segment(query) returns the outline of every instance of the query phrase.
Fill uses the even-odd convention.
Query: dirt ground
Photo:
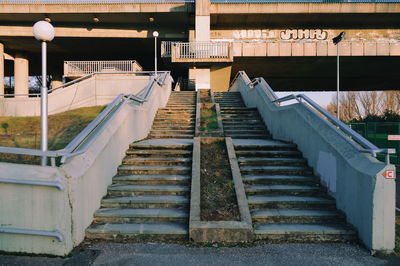
[[[227,154],[224,140],[220,140],[209,144],[201,144],[201,221],[230,221],[234,220],[239,221],[240,217],[239,211],[237,203],[235,190]]]

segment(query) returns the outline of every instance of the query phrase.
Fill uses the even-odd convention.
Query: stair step
[[[180,209],[162,208],[137,209],[123,208],[102,208],[95,212],[94,217],[95,223],[130,223],[134,222],[138,223],[155,222],[175,222],[186,223],[188,216],[188,211]]]
[[[180,158],[190,157],[192,153],[192,151],[188,150],[127,150],[125,154],[131,158],[138,158],[136,157],[144,158],[154,158],[163,157],[163,158],[167,157],[171,157],[175,158],[176,156],[180,156]]]
[[[312,175],[313,173],[313,169],[309,167],[295,166],[241,166],[240,169],[242,174],[258,174],[263,173],[261,174],[281,175]]]
[[[236,153],[239,158],[245,157],[247,158],[251,157],[252,158],[257,157],[261,157],[262,155],[263,158],[268,157],[299,157],[302,155],[301,152],[297,151],[275,150],[237,150]]]
[[[127,185],[115,184],[108,187],[108,192],[110,196],[123,196],[146,195],[182,195],[186,194],[189,190],[188,186],[170,185]]]
[[[254,227],[254,231],[257,239],[267,238],[271,240],[277,240],[290,241],[305,242],[303,241],[312,242],[322,242],[327,241],[331,242],[336,241],[338,242],[355,240],[356,236],[355,231],[346,226],[334,224],[331,225],[327,224],[323,225],[319,224],[268,224],[258,224]]]
[[[178,184],[184,184],[189,183],[190,179],[192,178],[188,175],[128,175],[124,176],[117,176],[113,178],[113,183],[116,184],[142,184],[144,183],[149,185],[152,184],[167,184],[171,185]]]
[[[310,196],[314,196],[318,194],[321,194],[321,189],[319,186],[299,185],[248,185],[250,186],[246,186],[245,190],[248,195],[251,195],[264,193],[270,195],[297,195]]]
[[[191,169],[191,167],[187,166],[146,166],[126,165],[122,165],[118,167],[118,172],[120,175],[129,174],[189,174]]]
[[[186,165],[190,163],[191,162],[191,158],[170,157],[165,158],[161,158],[153,157],[149,158],[145,157],[146,158],[141,158],[135,157],[137,158],[127,158],[123,159],[122,164],[127,165],[166,165]]]
[[[262,196],[256,195],[258,196],[248,196],[248,201],[249,205],[253,206],[256,208],[280,208],[297,209],[301,209],[305,208],[309,209],[324,208],[328,208],[330,209],[335,208],[335,201],[333,200],[321,197],[317,197],[295,196],[294,195],[288,196],[284,195],[276,196]]]
[[[105,224],[97,224],[90,227],[86,230],[86,236],[91,239],[123,239],[140,238],[142,237],[146,239],[150,238],[163,240],[174,239],[186,239],[188,232],[188,228],[186,224],[172,223],[121,223],[123,224],[115,223],[107,223]]]
[[[261,223],[259,222],[268,223],[323,223],[321,224],[330,223],[345,223],[344,217],[335,211],[329,210],[317,210],[301,209],[297,210],[293,209],[262,209],[260,210],[255,210],[251,211],[252,219],[254,223]]]
[[[313,176],[303,176],[297,175],[299,176],[293,175],[294,176],[288,175],[243,175],[242,177],[244,182],[248,184],[288,184],[309,183],[314,183],[318,182],[318,178]]]
[[[184,151],[188,150],[192,151],[192,144],[187,144],[171,143],[169,144],[165,143],[165,145],[160,145],[150,144],[134,143],[130,145],[130,150],[139,150],[137,149],[144,150],[152,151],[159,150],[166,150],[170,151],[175,150],[180,150]]]
[[[255,166],[259,165],[270,166],[280,166],[289,165],[294,166],[305,165],[307,162],[307,160],[303,158],[270,158],[256,157],[246,158],[240,157],[238,160],[240,166]]]
[[[189,199],[185,196],[160,195],[152,195],[150,196],[142,196],[120,197],[106,198],[102,199],[101,204],[102,208],[179,208],[186,207],[189,203]]]
[[[170,134],[157,134],[159,135],[150,134],[149,137],[152,138],[172,138],[176,139],[177,138],[181,138],[192,139],[194,136],[194,134],[172,134],[174,135]]]

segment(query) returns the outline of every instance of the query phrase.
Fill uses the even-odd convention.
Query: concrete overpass
[[[247,1],[189,0],[159,1],[118,0],[114,1],[98,0],[83,3],[79,1],[41,1],[10,0],[0,2],[0,50],[6,60],[0,60],[0,75],[15,76],[16,93],[27,93],[27,75],[38,75],[40,71],[39,45],[32,36],[31,27],[37,20],[44,19],[50,20],[56,28],[56,37],[49,47],[49,69],[54,81],[61,80],[64,60],[99,60],[136,59],[146,69],[153,69],[153,45],[152,30],[160,31],[160,41],[230,43],[232,60],[222,62],[196,59],[178,63],[165,56],[158,68],[171,69],[174,75],[196,80],[198,88],[226,89],[233,74],[244,68],[250,76],[264,76],[276,90],[335,90],[336,51],[329,40],[340,31],[346,31],[346,40],[341,44],[340,51],[342,58],[342,87],[349,90],[398,89],[400,82],[397,70],[400,66],[400,1],[368,1],[364,2],[332,1],[299,1],[293,4],[282,1],[261,1],[254,3]],[[0,95],[3,88],[0,80]]]

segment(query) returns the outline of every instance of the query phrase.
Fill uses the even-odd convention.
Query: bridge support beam
[[[28,97],[29,91],[29,62],[28,58],[24,55],[18,52],[17,52],[15,56],[14,63],[14,82],[15,94],[22,94],[27,95],[24,97]]]
[[[195,28],[195,34],[196,42],[209,42],[210,40],[210,0],[197,0],[196,3],[196,7]]]
[[[211,67],[211,73],[210,82],[211,88],[215,91],[228,91],[230,83],[230,81],[232,66],[231,64],[227,65],[215,65]]]

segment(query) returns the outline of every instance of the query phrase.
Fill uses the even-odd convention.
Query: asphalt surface
[[[358,245],[352,244],[271,244],[245,248],[209,247],[191,247],[174,244],[133,244],[101,243],[88,248],[75,250],[71,256],[66,258],[35,256],[10,255],[0,254],[0,265],[99,265],[183,265],[188,266],[205,265],[209,266],[216,265],[227,265],[231,266],[240,265],[283,265],[287,266],[294,265],[330,265],[334,266],[347,265],[400,265],[400,257],[389,256],[381,257],[374,257],[365,249]]]

